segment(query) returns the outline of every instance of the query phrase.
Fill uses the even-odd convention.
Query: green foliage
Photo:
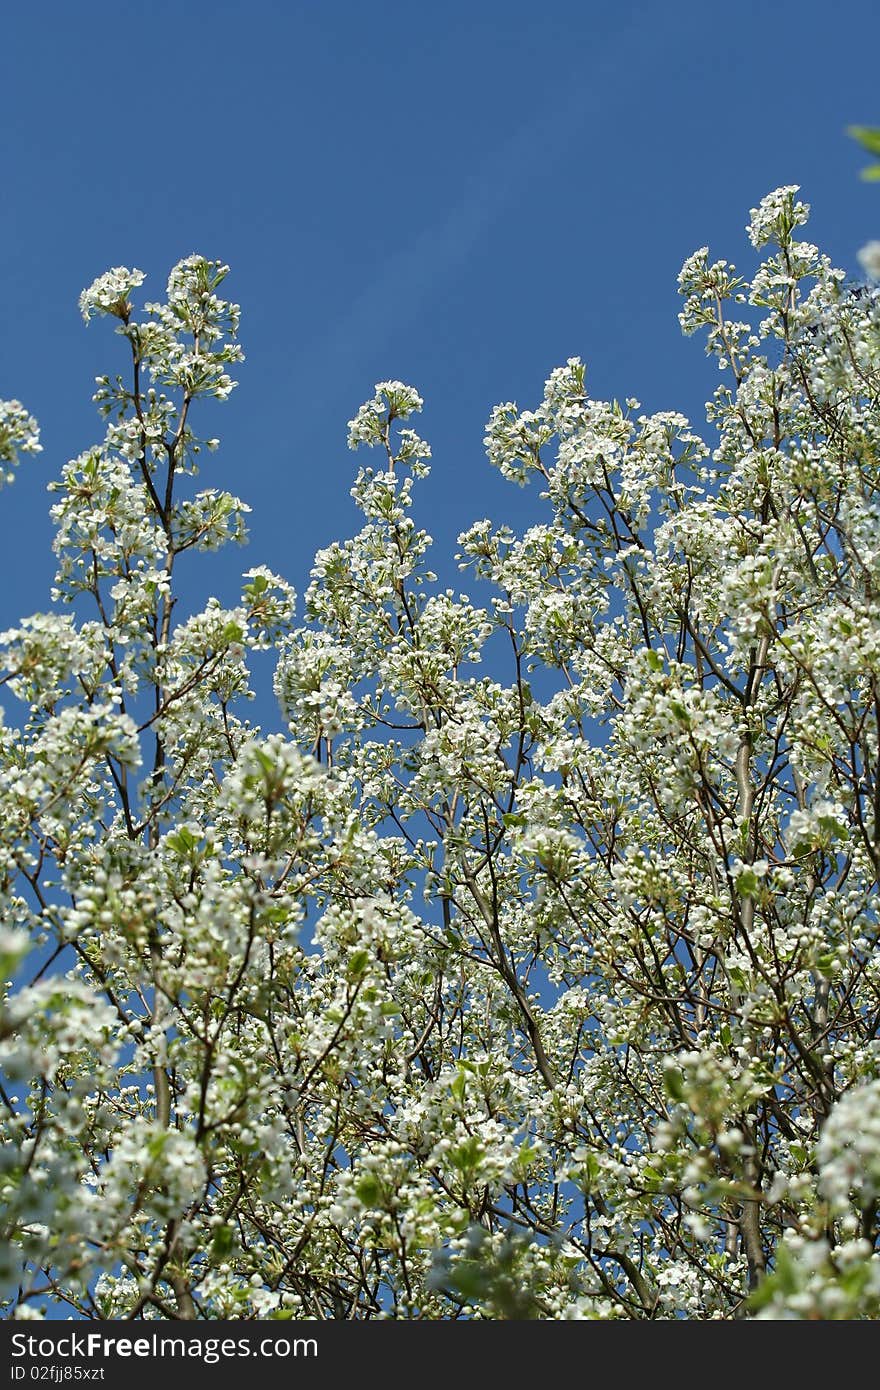
[[[880,156],[880,129],[858,125],[848,126],[848,134],[854,139],[869,153],[876,156]],[[861,171],[861,178],[871,181],[880,180],[880,160],[877,162],[867,166]]]

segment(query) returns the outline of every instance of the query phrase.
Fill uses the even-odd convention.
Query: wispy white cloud
[[[607,99],[607,69],[626,70],[630,83],[637,81],[637,69],[648,53],[646,44],[640,40],[642,5],[633,8],[620,26],[602,36],[577,77],[564,84],[559,99],[542,112],[535,113],[467,179],[460,199],[434,223],[422,229],[409,244],[387,255],[377,276],[356,297],[345,315],[324,335],[309,344],[292,365],[299,391],[307,395],[312,408],[320,408],[326,399],[326,382],[335,375],[356,369],[358,362],[418,318],[427,303],[455,278],[493,224],[523,196],[524,185],[538,166],[545,172],[577,153],[580,177],[586,177],[583,138],[590,127],[614,116],[599,105]]]

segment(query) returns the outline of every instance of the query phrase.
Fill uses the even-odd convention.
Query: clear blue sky
[[[535,404],[548,371],[572,354],[586,358],[592,395],[638,396],[647,410],[677,408],[696,418],[715,381],[699,342],[679,335],[676,275],[685,256],[702,244],[746,267],[752,264],[743,229],[749,207],[779,183],[799,183],[814,212],[809,235],[854,273],[857,247],[880,234],[880,188],[857,179],[866,157],[843,133],[848,122],[880,123],[880,6],[867,0],[605,3],[588,0],[446,0],[442,3],[153,0],[149,4],[46,1],[5,7],[3,34],[0,397],[19,397],[42,422],[44,451],[1,497],[0,626],[47,606],[53,566],[46,483],[102,433],[90,399],[95,373],[122,368],[121,344],[105,321],[81,324],[78,291],[112,264],[137,265],[148,273],[148,297],[160,297],[170,264],[194,251],[230,262],[229,293],[243,306],[241,386],[226,405],[206,407],[205,427],[224,441],[201,480],[239,493],[253,508],[250,545],[203,563],[201,583],[233,602],[241,569],[266,562],[304,590],[315,547],[350,532],[358,521],[347,493],[358,459],[345,448],[346,423],[380,378],[410,381],[427,399],[420,429],[434,444],[434,473],[421,488],[421,521],[439,542],[435,567],[453,583],[454,536],[486,514],[522,527],[535,517],[535,498],[503,483],[484,460],[482,428],[495,401]]]

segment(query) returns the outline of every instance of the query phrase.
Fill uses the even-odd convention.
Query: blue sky
[[[719,4],[686,0],[636,4],[565,0],[445,0],[442,5],[199,0],[117,4],[45,2],[6,8],[3,39],[0,397],[19,397],[41,420],[44,451],[1,496],[0,626],[47,606],[53,566],[46,486],[67,459],[101,438],[90,397],[97,372],[122,370],[121,345],[106,321],[84,326],[76,309],[79,290],[112,264],[137,265],[148,273],[147,298],[160,296],[170,264],[194,251],[231,263],[228,291],[243,307],[241,385],[226,405],[205,407],[204,428],[224,441],[200,483],[227,487],[252,504],[251,543],[200,564],[199,589],[233,602],[242,569],[265,562],[304,590],[314,550],[358,525],[348,491],[359,460],[346,449],[346,423],[380,378],[411,381],[427,400],[419,429],[434,445],[434,473],[420,488],[420,521],[437,539],[435,566],[453,584],[456,533],[482,515],[523,527],[539,516],[537,499],[502,482],[483,457],[483,425],[499,399],[534,405],[550,370],[575,353],[587,360],[593,396],[638,396],[646,409],[680,409],[697,420],[715,381],[699,342],[680,335],[675,277],[685,256],[703,243],[747,269],[753,262],[743,231],[749,207],[779,183],[799,183],[814,210],[809,235],[853,273],[857,248],[880,233],[880,189],[857,178],[866,157],[843,133],[848,122],[880,123],[880,7],[865,0]]]

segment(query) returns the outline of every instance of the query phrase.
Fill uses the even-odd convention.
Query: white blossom
[[[408,424],[423,398],[405,382],[382,381],[349,423],[349,444],[376,448],[351,485],[360,528],[318,550],[300,610],[288,581],[262,563],[198,603],[186,571],[200,553],[245,540],[248,504],[208,476],[218,439],[194,431],[231,389],[241,311],[222,296],[228,266],[191,254],[171,269],[164,301],[136,307],[142,272],[113,269],[83,294],[83,313],[116,316],[125,364],[96,383],[104,438],[69,461],[52,487],[57,571],[50,605],[0,633],[7,716],[0,723],[0,1067],[0,1301],[8,1318],[43,1317],[45,1300],[81,1319],[593,1319],[876,1318],[880,1312],[876,1206],[880,1192],[877,861],[880,294],[849,282],[812,243],[794,239],[808,212],[792,185],[763,198],[748,226],[760,262],[750,279],[703,247],[683,264],[681,328],[701,333],[720,373],[701,433],[681,413],[593,398],[581,357],[549,371],[530,408],[506,401],[491,410],[484,440],[490,464],[534,497],[523,531],[477,518],[457,540],[464,592],[437,578],[418,508],[432,449]],[[38,448],[36,423],[16,401],[0,407],[2,465]],[[281,729],[250,720],[263,657],[271,656]]]
[[[125,320],[130,312],[129,295],[144,282],[145,275],[142,271],[119,266],[108,271],[95,279],[90,286],[82,291],[79,300],[79,308],[86,323],[94,314],[108,314]]]

